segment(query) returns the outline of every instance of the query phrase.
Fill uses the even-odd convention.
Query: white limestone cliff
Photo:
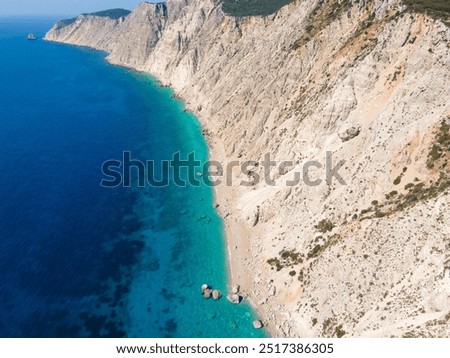
[[[235,171],[233,187],[219,187],[217,199],[226,223],[233,281],[241,283],[243,291],[257,306],[273,335],[286,337],[347,336],[419,336],[448,337],[450,333],[450,201],[446,188],[446,152],[440,155],[433,167],[429,165],[431,147],[435,143],[441,122],[450,119],[450,30],[444,23],[424,15],[408,12],[400,0],[335,1],[296,1],[268,17],[233,18],[224,14],[219,0],[167,0],[166,4],[143,3],[127,18],[116,20],[86,15],[65,27],[56,26],[45,36],[48,40],[108,50],[111,63],[151,73],[165,85],[172,86],[202,122],[214,158],[226,163],[235,159],[261,161],[267,152],[274,161],[293,160],[294,165],[272,173],[278,182],[274,187],[263,182],[249,187],[238,184],[248,176]],[[326,151],[332,152],[334,164],[346,160],[340,172],[347,185],[332,182],[310,187],[303,183],[290,187],[282,184],[311,159],[326,163]],[[342,132],[357,127],[357,135],[342,141]],[[312,171],[312,178],[323,177],[323,171]]]

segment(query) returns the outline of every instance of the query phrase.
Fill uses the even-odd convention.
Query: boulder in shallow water
[[[212,292],[212,296],[214,300],[219,300],[221,297],[222,296],[221,291],[217,290],[213,290]]]
[[[263,328],[263,324],[262,321],[258,320],[256,320],[253,322],[253,326],[255,329],[259,329]]]
[[[205,284],[203,284],[201,290],[201,294],[203,295],[206,289],[210,288],[209,285]]]
[[[206,288],[208,289],[205,289],[203,293],[203,297],[206,299],[208,299],[212,297],[212,290],[210,288]]]
[[[227,300],[234,304],[239,304],[241,301],[241,296],[240,296],[237,294],[230,294],[227,296]]]
[[[234,285],[231,290],[232,294],[238,294],[240,291],[240,286],[238,285]]]

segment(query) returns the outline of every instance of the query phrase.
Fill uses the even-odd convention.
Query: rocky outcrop
[[[256,320],[253,322],[253,326],[255,329],[259,329],[263,328],[263,324],[262,321],[258,320]]]
[[[212,292],[212,296],[214,300],[219,300],[222,296],[221,291],[219,290],[213,290]]]
[[[110,52],[115,48],[117,39],[121,32],[121,24],[123,24],[125,18],[114,19],[106,16],[86,15],[82,15],[77,18],[70,20],[62,21],[56,24],[50,32],[46,34],[45,38],[46,40],[62,42],[82,46],[88,46],[100,50]],[[95,36],[91,35],[95,32]]]
[[[215,301],[219,300],[222,296],[222,294],[220,290],[216,289],[212,289],[209,285],[205,284],[203,284],[201,288],[201,292],[202,296],[206,299],[210,299],[212,297]]]
[[[358,126],[346,126],[339,132],[339,136],[343,142],[345,142],[350,140],[354,138],[360,134],[361,128]]]
[[[238,294],[240,291],[240,285],[233,285],[231,289],[231,293],[234,294]]]
[[[218,203],[229,228],[239,226],[228,239],[233,241],[231,256],[241,247],[246,257],[234,261],[242,267],[241,283],[245,281],[246,297],[261,304],[258,308],[273,336],[378,336],[449,336],[450,278],[443,273],[449,268],[450,198],[443,183],[434,187],[441,177],[448,177],[443,162],[433,167],[427,165],[437,126],[450,115],[450,69],[449,30],[445,24],[421,14],[410,13],[399,0],[335,1],[295,1],[269,17],[234,18],[224,14],[218,0],[168,0],[166,6],[145,3],[124,19],[118,20],[84,16],[64,27],[55,27],[45,36],[49,40],[87,46],[109,51],[109,62],[152,73],[165,85],[172,86],[201,121],[215,159],[223,162],[251,160],[261,163],[267,153],[275,162],[292,161],[280,171],[272,167],[271,182],[261,180],[248,187],[238,183],[249,178],[246,173],[233,172],[233,186],[224,190],[218,188]],[[310,160],[326,165],[331,160],[331,170],[341,161],[346,161],[339,170],[343,183],[334,178],[319,185],[308,185],[303,181],[288,185]],[[325,178],[329,171],[310,170],[310,179]],[[348,123],[353,129],[342,138],[341,131]],[[322,230],[317,224],[324,220],[333,224]],[[256,173],[263,177],[264,169],[260,164]],[[253,225],[256,207],[258,211],[257,226]],[[430,156],[440,158],[441,152]]]
[[[227,296],[227,300],[234,304],[238,304],[240,303],[242,299],[240,295],[236,294],[230,294],[228,295]]]

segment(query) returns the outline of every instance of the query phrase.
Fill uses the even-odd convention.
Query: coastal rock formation
[[[201,294],[203,295],[206,290],[210,288],[208,284],[203,284],[201,288]]]
[[[450,277],[445,274],[450,269],[450,201],[446,150],[450,112],[450,30],[443,21],[410,10],[399,0],[339,1],[335,0],[295,1],[266,17],[234,17],[224,14],[219,0],[167,0],[166,5],[144,3],[124,19],[109,19],[83,15],[67,26],[56,25],[45,37],[49,40],[107,50],[111,63],[152,73],[165,85],[171,86],[202,122],[214,159],[226,164],[234,160],[262,162],[268,153],[272,162],[284,163],[282,171],[272,166],[269,180],[260,180],[250,185],[239,185],[248,179],[248,174],[233,170],[231,186],[218,186],[217,196],[227,229],[232,280],[244,284],[247,297],[255,303],[264,302],[258,308],[272,335],[287,337],[417,337],[448,337],[450,333]],[[353,130],[343,143],[339,133],[349,123],[360,132]],[[309,161],[322,164],[322,169],[310,168],[308,181],[302,175]],[[255,172],[262,178],[268,174],[260,164]],[[258,211],[257,226],[254,221],[256,207]],[[276,295],[267,289],[276,286]]]
[[[231,294],[227,295],[227,300],[234,304],[239,304],[241,301],[241,297],[237,294]]]
[[[204,290],[203,295],[204,298],[207,299],[211,298],[212,296],[213,291],[209,288],[208,288]]]
[[[221,291],[216,289],[212,289],[209,285],[205,284],[203,284],[201,288],[201,292],[202,296],[206,299],[208,299],[212,297],[215,301],[219,300],[222,296],[222,295]]]
[[[217,290],[213,290],[212,292],[212,296],[214,300],[219,300],[222,296],[221,291]]]
[[[258,320],[256,320],[253,322],[253,326],[255,329],[259,329],[263,328],[263,324],[262,321]]]

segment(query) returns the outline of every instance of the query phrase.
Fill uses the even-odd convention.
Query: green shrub
[[[439,128],[435,136],[435,142],[432,146],[430,150],[428,155],[427,166],[431,170],[434,166],[435,162],[439,160],[444,154],[444,151],[448,151],[450,144],[450,127],[445,120],[442,120]]]
[[[286,267],[288,267],[296,265],[303,263],[303,259],[301,257],[299,253],[294,250],[283,250],[279,253],[281,257],[272,258],[268,260],[267,261],[268,264],[274,267],[276,267],[277,271],[279,271]],[[295,272],[294,270],[294,274],[295,276]]]
[[[335,334],[337,338],[341,338],[347,333],[343,330],[343,326],[342,324],[338,326],[335,329]]]
[[[401,183],[402,175],[400,175],[396,178],[395,179],[393,183],[395,185],[399,185]]]
[[[301,258],[299,253],[294,250],[282,250],[280,253],[281,258],[283,259],[287,267],[288,266],[296,265],[303,262],[302,258]]]
[[[280,271],[283,267],[280,262],[278,258],[274,258],[267,260],[267,263],[272,266],[276,267],[277,271]]]
[[[322,246],[320,245],[316,245],[308,254],[307,256],[309,259],[317,257],[320,252],[322,248]]]
[[[315,227],[319,232],[325,233],[332,230],[334,228],[334,224],[329,220],[328,219],[324,219],[320,221]]]

